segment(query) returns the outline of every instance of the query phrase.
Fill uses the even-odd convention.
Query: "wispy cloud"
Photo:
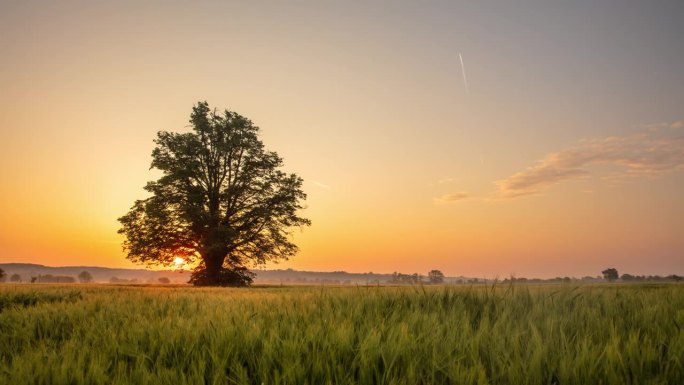
[[[684,127],[684,120],[679,120],[681,121],[669,122],[664,122],[647,125],[646,128],[651,131],[674,130],[683,129]]]
[[[581,178],[591,174],[586,169],[590,165],[605,164],[620,167],[617,177],[639,177],[656,176],[679,170],[684,169],[684,121],[647,126],[642,132],[631,135],[608,137],[600,139],[586,140],[574,147],[549,154],[535,165],[496,183],[498,188],[498,198],[508,198],[538,194],[552,186],[566,180]]]
[[[332,188],[328,185],[324,183],[317,181],[313,180],[312,183],[317,186],[324,189],[329,189]]]
[[[450,203],[463,200],[471,197],[470,193],[464,192],[457,192],[459,193],[450,194],[446,194],[433,200],[437,203]]]

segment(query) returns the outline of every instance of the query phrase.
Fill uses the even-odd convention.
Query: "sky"
[[[258,1],[70,2],[2,1],[0,11],[0,262],[137,267],[124,257],[117,219],[146,194],[142,186],[160,175],[149,167],[157,131],[188,132],[191,107],[199,101],[241,113],[260,127],[266,147],[284,157],[286,171],[301,175],[308,198],[304,215],[314,223],[293,236],[301,251],[292,259],[265,267],[325,271],[425,273],[436,268],[451,276],[500,277],[595,276],[609,266],[630,274],[684,274],[684,4],[680,1],[373,1]]]

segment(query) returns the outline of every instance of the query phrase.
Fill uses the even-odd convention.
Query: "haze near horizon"
[[[142,186],[159,175],[149,169],[156,131],[187,132],[190,109],[199,100],[238,112],[259,125],[265,146],[283,156],[286,170],[302,176],[307,197],[305,214],[314,224],[294,237],[301,250],[293,260],[265,267],[325,271],[424,273],[437,268],[446,274],[482,277],[529,276],[541,277],[597,275],[608,266],[632,274],[684,274],[684,92],[684,50],[682,46],[684,5],[676,1],[605,1],[557,4],[539,1],[458,3],[450,2],[324,3],[303,1],[294,3],[166,3],[12,2],[0,4],[0,44],[4,54],[0,66],[0,179],[0,263],[23,262],[50,265],[91,265],[138,268],[123,257],[117,219],[146,194]]]

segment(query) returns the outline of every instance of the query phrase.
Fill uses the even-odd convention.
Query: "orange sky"
[[[301,2],[290,4],[175,3],[171,4],[12,3],[0,5],[0,137],[0,262],[133,267],[122,255],[117,218],[146,193],[141,188],[158,174],[148,170],[156,131],[186,131],[191,105],[200,100],[242,113],[261,127],[264,144],[284,157],[286,169],[304,177],[309,217],[314,224],[294,237],[302,252],[292,260],[275,266],[302,270],[424,273],[436,267],[447,274],[483,277],[597,275],[607,266],[634,274],[684,274],[684,70],[684,53],[681,48],[683,6],[673,1],[655,9],[645,2],[598,2],[590,4],[455,4],[451,2],[368,4]]]

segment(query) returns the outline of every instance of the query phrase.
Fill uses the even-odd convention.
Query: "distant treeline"
[[[539,279],[535,278],[531,279],[525,278],[516,278],[504,279],[502,283],[561,283],[582,282],[586,283],[611,281],[610,280],[600,276],[594,277],[587,276],[582,278],[568,277],[557,277],[549,279]],[[666,276],[651,276],[653,275],[645,276],[635,276],[628,274],[624,274],[620,277],[620,281],[627,282],[678,282],[682,281],[682,277],[674,274]]]
[[[412,274],[405,274],[394,272],[389,282],[393,284],[418,284],[424,282],[424,276],[420,275],[416,273]]]
[[[31,278],[31,282],[44,283],[76,283],[76,278],[69,276],[59,276],[48,274],[44,275],[40,275]]]
[[[349,273],[344,271],[324,272],[317,272],[297,271],[292,269],[280,270],[256,270],[256,283],[269,284],[341,285],[378,285],[382,284],[397,285],[444,284],[491,284],[496,282],[503,283],[539,284],[544,283],[588,283],[611,282],[682,282],[683,276],[672,274],[666,276],[652,275],[645,275],[619,274],[617,268],[607,268],[596,276],[586,276],[579,278],[566,276],[547,279],[518,277],[498,278],[487,278],[447,277],[439,270],[431,270],[425,275],[416,273],[406,274],[395,272],[391,274],[365,273]],[[112,284],[160,284],[183,283],[187,281],[177,277],[175,272],[162,272],[175,275],[171,279],[167,276],[127,276],[113,275],[103,277],[100,271],[97,282],[89,271],[83,270],[75,276],[60,274],[52,274],[40,273],[35,271],[23,272],[15,270],[18,265],[4,264],[16,271],[7,271],[0,268],[0,282],[61,283],[71,283],[108,282]],[[101,270],[110,271],[115,269],[97,268],[91,268],[97,271]],[[36,268],[31,265],[25,265],[29,268]]]
[[[630,281],[639,282],[678,282],[682,281],[683,277],[674,274],[663,277],[659,276],[650,276],[652,275],[646,276],[642,275],[640,276],[636,276],[629,274],[623,274],[620,279],[625,282],[632,282]]]
[[[31,276],[28,282],[33,283],[74,283],[78,282],[83,283],[88,283],[92,282],[92,276],[88,273],[84,271],[77,277],[47,274],[40,274],[36,276]],[[109,282],[113,284],[140,284],[147,283],[170,284],[171,282],[168,277],[161,277],[157,279],[152,279],[145,281],[137,279],[126,279],[114,277],[111,277]],[[22,282],[22,277],[17,274],[13,274],[8,278],[4,275],[0,276],[0,282],[8,281],[14,283],[18,283]]]
[[[133,279],[126,279],[115,277],[111,277],[108,283],[115,284],[138,284],[149,283],[170,284],[171,282],[169,278],[165,277],[161,277],[155,280],[149,280],[145,282],[135,278]]]

